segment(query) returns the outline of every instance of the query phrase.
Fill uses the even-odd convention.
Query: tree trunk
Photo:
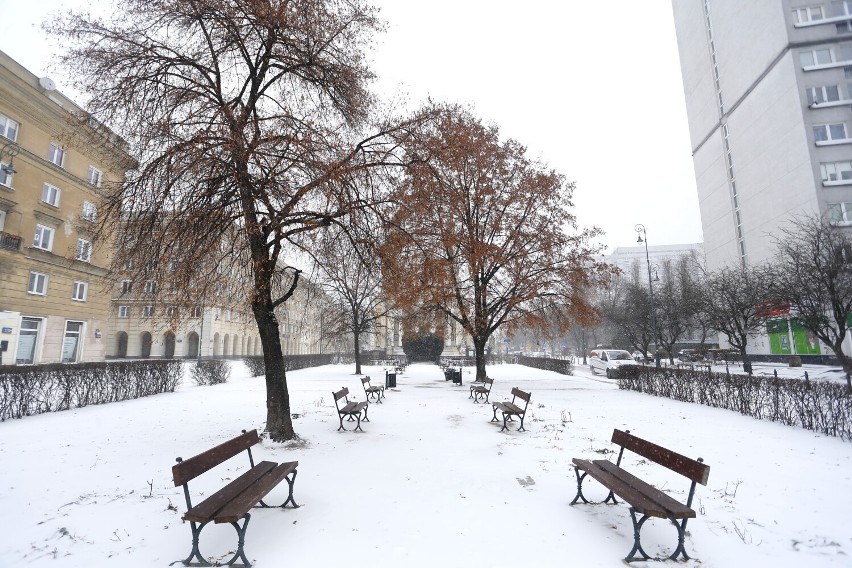
[[[360,341],[359,334],[356,330],[354,333],[353,331],[354,341],[354,346],[355,368],[355,374],[359,376],[362,372],[361,368],[361,364]]]
[[[253,310],[257,324],[263,350],[266,373],[267,407],[266,429],[272,440],[281,442],[295,438],[290,409],[289,394],[286,379],[285,363],[279,336],[279,326],[273,310],[273,304],[267,292],[267,297],[253,303]]]
[[[477,338],[473,338],[475,352],[476,372],[476,381],[481,381],[487,377],[486,370],[485,345],[488,339]]]

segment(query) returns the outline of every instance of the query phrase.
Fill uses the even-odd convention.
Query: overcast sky
[[[498,124],[504,137],[513,137],[527,147],[531,156],[542,160],[578,184],[574,195],[575,213],[581,226],[598,226],[606,232],[601,242],[611,247],[636,245],[635,223],[646,225],[650,245],[700,242],[702,237],[671,6],[668,1],[561,2],[553,0],[504,1],[500,0],[373,0],[387,22],[387,32],[377,38],[373,56],[378,92],[387,96],[403,94],[415,105],[430,96],[435,100],[469,104],[485,121]],[[84,0],[0,0],[0,48],[39,77],[47,74],[53,48],[39,25],[50,12],[90,4]],[[73,97],[60,73],[49,72],[62,91]]]

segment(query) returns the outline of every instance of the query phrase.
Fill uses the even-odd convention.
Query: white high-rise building
[[[725,264],[756,264],[770,259],[778,233],[794,216],[815,213],[827,215],[836,222],[852,225],[852,0],[672,0],[699,198],[707,266],[711,270]]]

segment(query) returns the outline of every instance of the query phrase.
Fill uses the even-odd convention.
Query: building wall
[[[7,166],[11,161],[16,171],[0,188],[0,318],[4,323],[0,339],[8,341],[8,349],[3,358],[3,364],[13,364],[19,354],[22,362],[47,363],[64,360],[77,361],[103,360],[106,350],[103,339],[110,299],[103,292],[109,286],[110,243],[95,244],[90,259],[78,259],[78,238],[93,242],[95,223],[84,216],[84,202],[99,205],[105,186],[121,182],[132,161],[113,134],[101,130],[114,141],[105,145],[99,133],[75,121],[71,113],[79,113],[81,109],[0,51],[0,114],[18,124],[16,136],[5,128],[0,136],[0,161]],[[37,225],[52,229],[53,235],[49,250],[38,249],[35,238]],[[38,325],[33,359],[23,356],[31,334],[22,334],[22,327],[34,322]],[[45,285],[36,294],[28,290],[33,273],[45,276]],[[64,158],[58,165],[49,160],[52,143],[64,148]],[[43,201],[45,184],[59,188],[58,199],[51,203]],[[80,299],[72,299],[76,281],[86,284],[86,294]],[[90,166],[102,172],[101,180],[90,181]],[[73,333],[65,333],[69,325]]]

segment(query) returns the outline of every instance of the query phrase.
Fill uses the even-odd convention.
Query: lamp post
[[[8,142],[1,147],[0,148],[0,160],[4,160],[4,156],[8,158],[8,163],[3,165],[2,168],[3,173],[9,176],[13,175],[17,172],[14,167],[13,161],[15,156],[16,156],[20,153],[15,142]]]
[[[636,224],[634,228],[637,233],[637,243],[644,243],[646,258],[649,289],[650,309],[651,313],[652,331],[652,339],[656,339],[655,337],[657,329],[654,303],[653,294],[653,290],[651,274],[651,266],[648,249],[648,242],[646,228],[642,223]],[[655,355],[655,362],[657,367],[660,367],[660,362],[659,357]]]

